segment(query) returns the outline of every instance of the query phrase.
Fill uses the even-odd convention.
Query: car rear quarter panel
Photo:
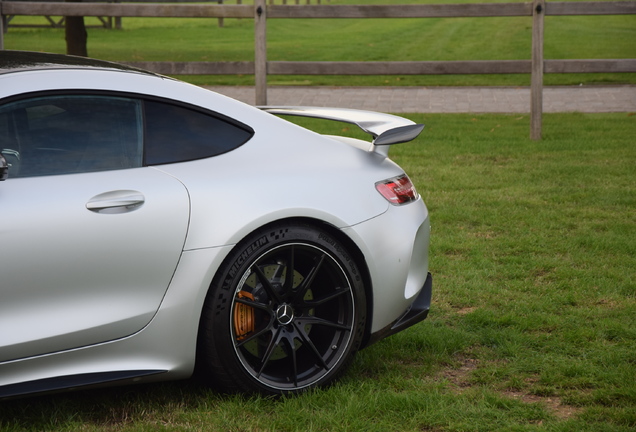
[[[373,308],[370,333],[377,332],[393,322],[409,307],[424,285],[428,272],[428,252],[430,229],[429,212],[421,199],[420,199],[409,204],[401,206],[393,206],[385,213],[378,217],[344,229],[344,233],[354,240],[361,250],[369,267],[369,271],[373,286]]]
[[[227,154],[204,160],[157,167],[181,180],[189,190],[192,204],[192,214],[186,249],[216,246],[235,243],[258,227],[277,220],[295,217],[306,217],[322,220],[339,228],[353,225],[377,216],[386,211],[389,205],[375,190],[375,182],[398,174],[402,171],[386,159],[313,134],[298,133],[294,130],[278,130],[265,126],[255,127],[256,133],[253,139],[243,146]],[[281,143],[277,137],[284,133],[286,139]]]

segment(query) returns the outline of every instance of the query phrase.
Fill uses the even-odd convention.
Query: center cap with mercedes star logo
[[[277,309],[276,314],[276,318],[281,325],[287,325],[291,323],[294,317],[294,312],[291,306],[287,304],[283,304]]]

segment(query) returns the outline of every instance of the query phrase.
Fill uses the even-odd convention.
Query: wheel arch
[[[245,241],[258,231],[263,230],[276,225],[288,223],[299,223],[320,228],[326,231],[340,242],[341,242],[353,259],[360,272],[366,301],[366,319],[363,337],[360,345],[360,349],[364,348],[368,343],[372,326],[373,298],[373,291],[372,282],[369,269],[363,253],[354,240],[331,223],[319,219],[308,217],[295,216],[274,220],[254,228],[249,233],[245,234],[241,240],[235,244],[222,260],[217,270],[210,281],[205,298],[211,295],[212,288],[220,275],[218,269],[222,269],[231,258],[234,250],[242,247]],[[201,349],[200,343],[203,321],[203,311],[201,310],[199,317],[199,323],[198,327],[195,360],[195,374],[200,373],[199,357],[199,353]],[[206,302],[204,301],[201,306],[202,310]]]

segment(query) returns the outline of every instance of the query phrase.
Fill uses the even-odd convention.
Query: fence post
[[[545,0],[533,0],[532,50],[531,81],[531,125],[530,138],[534,140],[540,140],[542,135],[543,86],[544,58],[543,48],[545,7],[546,8]]]
[[[255,85],[255,105],[267,105],[267,68],[266,35],[266,29],[267,11],[266,0],[255,0]]]
[[[218,25],[219,27],[223,27],[224,25],[224,18],[220,17],[219,19],[218,17]],[[223,0],[217,0],[217,2],[220,6],[221,5],[223,4]]]
[[[5,21],[6,19],[4,14],[2,14],[2,1],[0,1],[0,50],[4,50],[4,34],[6,30],[5,26],[8,24]]]

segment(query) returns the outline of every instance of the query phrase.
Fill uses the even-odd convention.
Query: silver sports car
[[[414,139],[424,127],[397,116],[353,110],[303,107],[252,107],[215,93],[173,79],[111,63],[52,54],[0,51],[0,334],[0,398],[80,387],[185,378],[194,373],[225,391],[282,394],[327,385],[344,371],[358,349],[425,319],[430,305],[432,280],[428,270],[429,214],[406,173],[387,157],[389,145]],[[285,114],[331,119],[355,124],[371,135],[372,142],[318,134],[279,118]]]

